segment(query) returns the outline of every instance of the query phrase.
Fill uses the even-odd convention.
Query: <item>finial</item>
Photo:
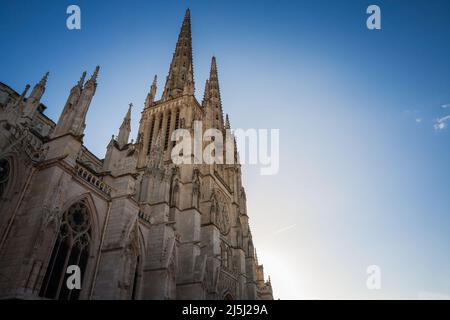
[[[98,64],[95,69],[94,73],[92,77],[92,79],[96,80],[97,77],[99,72],[100,67]]]
[[[79,86],[82,86],[84,82],[87,72],[85,70],[82,74],[78,83]]]
[[[86,86],[88,86],[95,85],[99,70],[100,67],[97,65],[91,78],[86,82]]]
[[[216,70],[217,68],[216,61],[216,57],[214,56],[212,56],[211,65],[211,69],[214,70],[212,69]]]
[[[129,106],[129,107],[125,117],[124,121],[129,120],[131,117],[131,110],[133,106],[133,105],[130,101]]]
[[[210,80],[212,79],[216,80],[217,78],[217,67],[216,58],[214,55],[211,60],[210,75]]]
[[[22,93],[19,98],[14,104],[14,105],[18,105],[22,103],[27,93],[30,88],[30,85],[28,84],[27,83]]]
[[[156,94],[157,86],[157,75],[155,75],[151,86],[151,94],[153,95],[153,99],[155,94]]]
[[[46,72],[45,74],[40,81],[41,86],[42,85],[45,85],[48,79],[49,73],[50,72]]]
[[[226,118],[225,125],[226,129],[230,129],[230,123],[228,114],[226,114]]]

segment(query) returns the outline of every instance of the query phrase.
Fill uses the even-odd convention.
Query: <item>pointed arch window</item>
[[[200,209],[200,196],[201,198],[200,191],[200,182],[198,178],[193,182],[193,193],[192,204],[194,208]]]
[[[218,211],[218,202],[215,196],[213,195],[211,200],[210,217],[210,222],[212,223],[216,223]]]
[[[180,110],[178,109],[176,110],[175,119],[175,125],[174,130],[176,130],[180,128]],[[174,147],[176,143],[176,141],[173,141],[172,143],[172,147]]]
[[[9,161],[5,159],[0,159],[0,198],[2,197],[5,192],[7,186],[10,178],[10,172],[11,170]]]
[[[227,268],[228,266],[228,253],[226,245],[223,242],[221,245],[221,265],[223,268]]]
[[[232,270],[232,261],[233,263],[232,254],[232,249],[229,247],[227,251],[227,268],[230,270]]]
[[[154,122],[155,122],[153,118],[151,120],[149,134],[148,148],[147,153],[148,154],[150,153],[152,145],[153,134],[154,126]]]
[[[164,150],[167,150],[169,142],[170,136],[169,137],[170,132],[171,116],[171,112],[169,112],[167,118],[166,124],[166,128],[164,144]]]
[[[170,201],[170,206],[173,207],[178,205],[179,190],[178,181],[174,181],[172,188],[171,198]]]
[[[162,127],[163,122],[163,118],[162,114],[160,114],[159,119],[158,131],[160,134]]]
[[[66,286],[67,277],[71,275],[66,273],[67,267],[71,265],[76,265],[80,268],[81,284],[85,272],[88,261],[91,238],[91,220],[89,211],[85,201],[81,201],[74,204],[64,213],[57,238],[53,248],[52,252],[42,284],[39,295],[46,298],[64,300],[78,300],[81,291],[76,289],[70,290]]]
[[[174,178],[172,178],[171,188],[170,192],[169,203],[170,208],[169,211],[169,221],[175,221],[175,213],[176,209],[179,205],[179,186],[178,179]]]
[[[175,128],[178,129],[180,128],[180,112],[178,109],[176,112],[175,124]]]

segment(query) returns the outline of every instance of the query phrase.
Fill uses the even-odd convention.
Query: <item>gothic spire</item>
[[[32,91],[27,99],[27,101],[25,105],[24,114],[24,115],[29,117],[32,118],[40,103],[40,101],[45,91],[45,87],[48,79],[49,72],[47,72],[38,83],[34,86]]]
[[[85,78],[87,73],[85,70],[82,74],[82,75],[76,86],[80,87],[81,89],[84,83]]]
[[[45,90],[45,86],[47,83],[49,72],[47,72],[38,83],[34,86],[33,91],[31,91],[29,99],[31,97],[37,100],[40,100]]]
[[[179,35],[176,47],[170,67],[163,94],[162,99],[167,100],[178,97],[184,94],[194,94],[193,64],[192,57],[192,47],[191,28],[190,13],[189,9],[187,9]]]
[[[210,93],[213,93],[213,98],[217,98],[220,103],[220,93],[218,77],[216,60],[215,56],[213,56],[211,61],[210,74],[209,80],[210,86]]]
[[[124,146],[128,143],[129,137],[131,130],[131,111],[133,104],[131,103],[130,102],[128,110],[124,118],[121,126],[119,132],[117,140],[118,143],[120,148]]]
[[[81,136],[84,132],[86,115],[88,111],[91,102],[96,90],[97,84],[96,80],[99,72],[99,66],[97,66],[91,78],[83,85],[86,73],[84,71],[79,81],[72,89],[67,100],[66,104],[55,128],[53,135],[56,137],[64,134],[71,133],[77,136]]]
[[[30,96],[33,96],[33,92],[36,92],[36,94],[40,94],[40,90],[39,92],[38,89],[45,91],[45,87],[48,79],[49,73],[50,72],[46,72],[44,76],[42,78],[35,86],[32,93],[31,92]],[[42,95],[40,96],[38,95],[36,96],[40,98]]]
[[[76,113],[73,121],[71,130],[75,135],[79,136],[83,134],[85,127],[86,116],[90,106],[92,99],[95,94],[97,86],[97,79],[100,67],[96,66],[93,74],[89,80],[85,84],[83,88],[78,102],[75,111]]]
[[[148,108],[148,107],[152,106],[153,103],[155,99],[157,88],[157,75],[155,75],[151,86],[144,105],[144,109]]]
[[[98,76],[99,70],[100,67],[97,65],[91,78],[86,82],[85,87],[87,88],[93,86],[95,90],[97,83],[96,81]]]
[[[24,89],[19,98],[15,103],[13,106],[18,106],[20,107],[24,101],[24,99],[27,93],[30,88],[30,86],[31,85],[27,84]]]
[[[207,79],[205,85],[204,95],[202,103],[202,106],[205,107],[209,99],[209,79]]]
[[[208,91],[207,95],[209,100],[208,106],[212,108],[213,114],[213,123],[215,128],[222,129],[223,127],[223,116],[222,105],[221,101],[219,84],[217,68],[216,59],[214,55],[211,60],[211,64],[210,75],[208,85]]]
[[[225,129],[229,129],[231,128],[228,114],[226,114],[225,127]]]
[[[46,84],[48,79],[49,73],[50,72],[46,72],[46,73],[43,77],[39,83],[40,85],[45,87]]]

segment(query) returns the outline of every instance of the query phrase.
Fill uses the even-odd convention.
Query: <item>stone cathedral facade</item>
[[[0,82],[0,299],[273,299],[270,281],[265,280],[262,265],[258,264],[248,220],[245,192],[241,180],[241,168],[235,151],[235,164],[173,164],[170,154],[175,144],[170,138],[173,131],[182,128],[192,131],[194,121],[202,121],[203,129],[214,128],[224,131],[231,127],[228,118],[223,116],[216,61],[213,56],[203,99],[200,104],[194,94],[194,84],[190,14],[187,10],[161,97],[157,99],[157,81],[155,77],[144,104],[137,139],[130,141],[130,106],[117,135],[107,144],[105,159],[100,159],[82,144],[86,117],[97,86],[98,66],[87,81],[85,72],[71,90],[58,121],[54,122],[45,115],[46,106],[39,102],[45,91],[48,73],[28,92],[29,86],[20,94]],[[81,277],[81,290],[67,288],[67,266],[78,266]]]

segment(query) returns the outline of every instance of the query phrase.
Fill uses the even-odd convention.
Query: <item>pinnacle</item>
[[[98,64],[95,69],[94,73],[92,77],[93,80],[95,81],[98,75],[100,67]]]
[[[42,79],[40,80],[40,84],[44,86],[45,86],[46,83],[48,79],[49,73],[50,72],[46,72]]]
[[[133,106],[133,105],[130,101],[128,110],[127,112],[126,117],[128,120],[131,116],[131,110]]]
[[[82,74],[82,76],[81,76],[79,81],[78,84],[80,87],[83,85],[87,72],[85,70]]]
[[[193,94],[194,88],[192,53],[192,42],[191,31],[190,12],[187,8],[179,34],[176,46],[163,93],[163,99],[167,99],[174,98],[186,93]]]

